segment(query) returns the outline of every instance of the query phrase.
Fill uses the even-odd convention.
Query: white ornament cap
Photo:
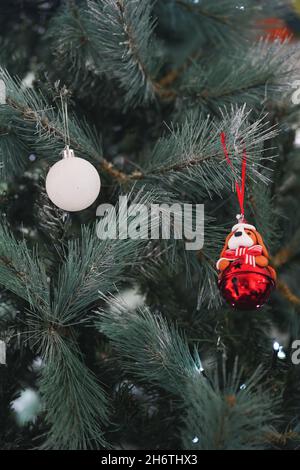
[[[74,152],[75,151],[68,146],[70,145],[67,145],[63,151],[63,158],[66,158],[75,157]]]
[[[242,214],[238,214],[236,217],[238,221],[239,222],[232,227],[232,232],[234,232],[240,229],[245,229],[256,230],[255,226],[252,225],[247,223],[243,215]]]

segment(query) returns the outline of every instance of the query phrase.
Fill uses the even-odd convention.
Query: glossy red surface
[[[251,310],[260,308],[268,299],[275,285],[275,283],[270,274],[268,268],[253,267],[238,260],[233,262],[232,262],[228,268],[220,274],[218,283],[221,292],[225,300],[234,308],[242,310]]]

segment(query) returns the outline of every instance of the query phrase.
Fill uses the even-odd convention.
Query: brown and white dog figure
[[[216,266],[218,270],[222,272],[229,266],[232,261],[239,260],[253,267],[257,266],[262,267],[266,267],[269,271],[272,278],[276,281],[276,272],[269,264],[269,253],[265,246],[261,236],[253,225],[249,224],[244,220],[234,225],[230,234],[226,237],[225,245]]]

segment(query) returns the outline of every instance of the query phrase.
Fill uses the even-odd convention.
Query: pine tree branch
[[[144,173],[146,181],[160,177],[160,181],[172,191],[177,187],[176,182],[180,183],[179,189],[183,186],[192,192],[198,188],[198,197],[205,192],[209,194],[214,193],[221,194],[222,189],[228,188],[234,178],[239,178],[241,157],[237,154],[241,151],[240,139],[243,135],[243,143],[247,150],[247,159],[255,164],[248,166],[248,177],[257,181],[258,179],[266,184],[267,178],[267,173],[263,174],[263,163],[260,157],[263,150],[261,144],[271,136],[275,129],[270,129],[264,118],[260,118],[253,124],[248,123],[248,114],[244,108],[229,113],[221,112],[222,116],[221,120],[216,121],[197,113],[188,115],[181,125],[169,130],[170,134],[158,141],[148,161],[147,168]],[[225,163],[225,158],[220,143],[220,132],[225,132],[231,142],[230,147],[235,149],[232,156],[235,164],[238,168],[236,176]]]
[[[116,5],[119,10],[120,14],[120,22],[122,23],[125,35],[128,48],[133,59],[141,73],[143,78],[143,81],[147,81],[151,83],[151,79],[147,72],[146,68],[139,55],[138,50],[138,45],[136,44],[136,40],[133,33],[132,26],[127,22],[126,13],[124,0],[116,0]]]
[[[146,0],[137,1],[133,0],[103,0],[99,2],[89,0],[88,5],[89,20],[94,29],[92,36],[95,43],[102,43],[103,47],[99,53],[99,65],[105,74],[115,77],[125,91],[125,99],[128,105],[137,105],[151,101],[154,97],[157,87],[151,71],[152,67],[152,59],[151,48],[154,44],[153,36],[154,22],[151,17],[152,11],[152,4]]]
[[[204,19],[204,24],[209,20],[219,25],[229,27],[234,30],[248,25],[248,28],[251,32],[251,25],[253,30],[258,29],[257,24],[253,22],[261,17],[263,19],[271,16],[275,17],[280,16],[286,7],[285,0],[274,0],[271,5],[267,0],[262,0],[259,5],[253,5],[252,0],[245,0],[242,6],[234,4],[230,1],[224,0],[220,0],[217,2],[212,2],[209,0],[201,0],[201,2],[197,2],[193,0],[175,0],[176,4],[194,15],[197,14]],[[225,11],[227,15],[223,15]]]
[[[115,240],[113,239],[99,240],[93,230],[85,228],[82,233],[81,241],[69,242],[68,251],[59,273],[59,279],[57,287],[54,294],[53,305],[53,312],[58,321],[64,324],[71,324],[80,321],[84,314],[86,319],[86,309],[98,299],[99,291],[104,293],[110,290],[119,280],[123,278],[123,272],[129,261],[133,264],[145,242],[136,240]]]
[[[76,340],[74,325],[82,321],[82,311],[86,312],[84,320],[88,320],[86,309],[90,303],[99,296],[98,289],[106,290],[112,287],[124,266],[128,255],[132,263],[133,256],[138,254],[137,243],[128,250],[128,243],[122,247],[119,241],[105,243],[97,239],[93,231],[85,229],[82,238],[82,243],[80,247],[78,242],[70,243],[68,253],[58,275],[57,284],[52,280],[52,289],[45,270],[36,253],[32,252],[24,243],[16,241],[6,228],[2,227],[0,238],[0,282],[8,289],[27,301],[31,307],[24,319],[25,330],[32,349],[44,359],[40,382],[40,391],[46,406],[46,421],[50,427],[43,449],[82,449],[107,447],[103,434],[102,426],[107,422],[108,406],[106,397],[93,374],[87,368],[83,362]]]
[[[292,239],[288,244],[288,245],[281,248],[274,256],[272,261],[274,265],[274,267],[278,268],[283,266],[290,261],[298,254],[299,248],[299,240],[300,230],[297,230]]]
[[[131,181],[152,179],[153,177],[178,174],[179,176],[185,171],[189,171],[194,168],[198,172],[201,166],[211,162],[210,171],[211,173],[214,165],[216,174],[220,172],[217,162],[224,159],[221,152],[218,156],[214,147],[219,145],[219,131],[213,130],[216,125],[213,121],[208,125],[207,120],[202,124],[196,127],[196,119],[202,119],[198,117],[184,124],[182,128],[170,135],[169,139],[161,139],[153,151],[154,163],[148,171],[135,171],[131,174],[127,174],[115,168],[113,164],[98,154],[99,166],[109,175],[120,183],[126,183]],[[65,141],[64,130],[58,126],[57,118],[50,120],[45,113],[36,111],[28,104],[24,105],[15,98],[7,96],[7,104],[21,115],[25,122],[29,123],[40,129],[40,133],[48,139],[55,138],[63,145]],[[272,132],[268,133],[260,121],[246,128],[247,113],[243,109],[239,111],[241,116],[239,126],[245,129],[234,129],[235,134],[237,130],[244,138],[250,158],[250,149],[263,139],[267,139]],[[71,144],[74,149],[84,154],[87,150],[76,136],[77,131],[75,127],[71,134]],[[231,116],[224,114],[222,122],[218,124],[219,128],[231,126]],[[158,154],[165,153],[165,148],[168,148],[168,156],[164,155],[163,164],[161,158],[158,166],[156,163]],[[206,165],[203,169],[203,182],[207,183],[207,174],[205,170],[209,168]],[[215,178],[212,182],[212,188],[217,188]],[[231,129],[228,133],[230,139],[232,131]],[[182,153],[187,155],[183,160]],[[199,139],[198,149],[196,143]],[[249,143],[246,136],[249,135]],[[196,151],[199,156],[195,156]]]
[[[4,256],[0,256],[0,261],[3,265],[11,270],[16,276],[17,277],[23,281],[25,280],[26,276],[24,272],[21,272],[17,270],[11,260]]]
[[[278,268],[284,265],[292,259],[294,255],[294,249],[293,251],[292,247],[289,246],[287,247],[282,247],[276,254],[273,258],[272,260],[274,267]]]
[[[187,10],[188,11],[192,13],[197,13],[203,16],[211,19],[224,25],[229,25],[230,23],[227,16],[221,15],[216,15],[212,13],[201,8],[201,5],[195,4],[193,5],[183,0],[176,0],[176,3]]]
[[[185,71],[192,65],[194,61],[199,59],[201,54],[200,52],[196,52],[190,56],[182,66],[177,69],[171,70],[168,74],[164,76],[155,84],[155,88],[157,92],[161,98],[166,98],[170,99],[171,98],[176,99],[179,95],[178,91],[170,87],[173,83],[177,81],[184,71]]]
[[[107,336],[116,350],[126,372],[130,374],[140,383],[152,384],[175,394],[182,417],[181,439],[183,449],[213,450],[220,449],[260,449],[262,435],[270,431],[270,423],[273,418],[272,408],[275,404],[267,393],[259,389],[262,376],[260,369],[247,379],[247,388],[241,391],[241,371],[238,371],[236,362],[230,376],[223,370],[223,377],[226,383],[222,387],[216,374],[210,374],[210,381],[203,372],[201,361],[196,349],[193,357],[186,341],[174,326],[170,324],[157,313],[152,312],[146,307],[131,311],[114,298],[113,309],[103,308],[99,313],[99,319],[96,319],[96,327]],[[104,298],[108,303],[113,299]]]
[[[288,442],[289,441],[300,441],[300,434],[297,432],[290,430],[282,433],[276,431],[272,431],[268,433],[264,436],[264,439],[268,442],[272,444],[281,445],[285,446]]]
[[[287,283],[282,280],[279,280],[277,284],[277,287],[278,289],[281,293],[292,305],[298,309],[300,308],[300,297],[296,296],[291,290],[287,284]]]
[[[68,327],[79,323],[84,319],[89,320],[85,310],[98,300],[100,290],[104,294],[112,289],[117,283],[122,281],[125,268],[130,267],[140,258],[148,240],[116,239],[114,220],[115,212],[112,210],[109,228],[111,232],[110,237],[106,227],[107,219],[99,222],[96,234],[96,227],[83,227],[81,238],[69,241],[66,251],[62,255],[61,264],[57,269],[57,279],[48,278],[46,271],[36,252],[29,249],[25,242],[19,242],[11,235],[5,227],[1,227],[0,240],[0,283],[10,291],[14,292],[29,303],[32,310],[30,320],[38,342],[53,329]],[[140,197],[136,196],[133,200],[133,208],[136,203],[149,204],[153,194],[149,193]],[[127,226],[133,210],[129,208],[126,216],[120,215],[121,223]],[[145,221],[149,221],[147,213]]]
[[[42,117],[34,110],[27,106],[23,106],[15,100],[8,97],[7,100],[7,104],[15,110],[21,114],[25,121],[35,124],[39,124],[42,130],[50,136],[59,139],[64,145],[65,139],[65,135],[64,131],[59,128],[49,121],[47,117]],[[102,169],[114,179],[121,183],[127,182],[131,180],[137,180],[142,178],[143,174],[139,171],[135,171],[130,175],[127,174],[115,168],[113,164],[101,156],[99,156],[101,169]],[[70,142],[71,146],[76,150],[80,151],[86,151],[80,145],[76,138],[71,137]]]
[[[101,166],[102,169],[114,179],[120,183],[126,183],[130,181],[140,180],[144,178],[145,176],[142,171],[136,170],[134,171],[130,174],[125,173],[119,170],[110,162],[102,157]]]
[[[113,301],[114,308],[112,312],[107,308],[99,310],[96,319],[96,327],[110,339],[124,361],[127,370],[143,381],[149,381],[175,394],[182,394],[185,381],[199,374],[200,362],[193,358],[185,341],[178,333],[176,328],[168,324],[161,316],[156,315],[147,308],[140,309],[136,312],[131,312],[121,303],[116,298],[108,296],[100,296],[109,303]],[[134,361],[138,361],[138,367],[134,366]]]
[[[45,421],[50,426],[46,440],[40,448],[50,450],[81,450],[110,448],[104,437],[103,427],[107,424],[109,409],[107,397],[93,373],[85,366],[75,341],[68,340],[55,331],[52,336],[48,335],[48,341],[42,353],[44,364],[39,381],[39,388],[46,411]]]
[[[194,156],[190,156],[190,158],[186,161],[184,161],[180,163],[178,163],[155,170],[155,168],[150,174],[149,172],[149,176],[162,175],[163,175],[174,172],[180,172],[188,169],[194,166],[204,164],[202,163],[207,162],[216,158],[220,160],[220,162],[224,159],[221,157],[223,156],[215,154],[217,155],[206,155],[208,156],[203,155],[203,156],[199,155],[199,157]]]
[[[43,310],[47,309],[50,304],[49,289],[49,285],[44,267],[39,260],[36,252],[29,250],[25,242],[17,241],[9,232],[8,228],[2,225],[0,228],[0,283],[14,293],[31,304]]]
[[[291,92],[291,84],[298,75],[299,51],[290,45],[277,43],[270,44],[262,40],[256,43],[248,44],[239,48],[234,48],[230,57],[216,57],[214,64],[208,64],[204,61],[193,64],[182,76],[177,88],[180,96],[191,99],[191,103],[198,102],[209,109],[214,109],[216,113],[222,104],[228,106],[231,102],[240,105],[246,102],[254,108],[261,109],[262,100],[266,102],[278,101],[278,94],[284,95]]]

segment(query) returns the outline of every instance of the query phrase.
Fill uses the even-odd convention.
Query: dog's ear
[[[229,241],[233,234],[233,232],[232,232],[226,237],[224,247],[220,255],[220,259],[221,258],[225,256],[225,252],[228,248],[228,245]]]
[[[262,253],[265,257],[269,258],[269,254],[267,249],[263,241],[262,236],[258,233],[260,232],[255,231],[256,239],[257,237],[257,242],[262,248]]]

